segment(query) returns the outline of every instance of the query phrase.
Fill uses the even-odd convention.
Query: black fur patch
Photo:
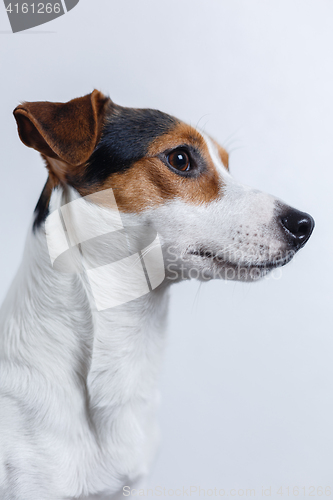
[[[45,220],[49,213],[49,203],[52,192],[52,189],[50,179],[48,178],[35,208],[34,213],[35,218],[33,225],[33,231],[35,232],[41,225]]]
[[[135,162],[144,157],[152,141],[159,136],[165,134],[178,123],[178,119],[157,110],[147,109],[138,109],[122,107],[117,105],[113,105],[110,109],[111,113],[107,118],[100,141],[90,159],[85,170],[83,178],[81,182],[89,184],[98,184],[104,182],[112,173],[121,172],[127,169]]]

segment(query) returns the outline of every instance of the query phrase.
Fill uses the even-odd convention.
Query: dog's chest
[[[15,283],[6,303],[6,316],[0,329],[6,349],[1,365],[0,379],[3,392],[11,394],[16,402],[8,406],[8,415],[17,415],[8,424],[10,428],[2,429],[4,435],[11,436],[10,440],[1,439],[0,460],[0,484],[9,484],[10,499],[21,498],[28,491],[34,491],[34,498],[48,494],[47,498],[68,498],[103,492],[110,494],[146,472],[153,457],[158,438],[155,416],[158,397],[156,387],[164,341],[164,325],[168,300],[162,290],[120,307],[92,314],[89,308],[89,299],[79,279],[60,279],[43,265],[43,257],[32,248],[34,264],[20,271],[20,279]],[[23,350],[21,362],[13,363],[9,361],[19,340]],[[2,478],[1,466],[7,463],[11,472]],[[2,400],[0,391],[2,413],[6,410],[6,399]],[[36,477],[35,470],[39,470],[37,484],[32,484],[31,479]],[[46,283],[49,288],[49,294],[40,293]],[[63,310],[64,297],[71,306]],[[25,282],[29,282],[29,294]]]

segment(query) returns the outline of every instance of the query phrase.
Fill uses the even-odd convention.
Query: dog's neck
[[[154,437],[145,438],[152,433],[157,394],[156,387],[164,341],[164,328],[167,306],[167,287],[162,287],[128,303],[103,311],[97,312],[84,275],[60,273],[51,268],[44,229],[40,227],[35,233],[29,232],[23,262],[0,312],[1,338],[0,355],[3,359],[2,369],[7,371],[7,380],[9,385],[13,379],[9,370],[16,366],[14,392],[28,404],[32,405],[31,411],[40,413],[40,425],[53,427],[52,431],[70,434],[77,433],[78,454],[86,453],[83,446],[102,447],[102,453],[106,459],[109,479],[112,469],[115,474],[132,477],[142,472],[138,467],[145,469],[154,445]],[[35,380],[28,383],[27,375]],[[100,474],[96,470],[94,479]],[[87,467],[95,468],[91,463]]]

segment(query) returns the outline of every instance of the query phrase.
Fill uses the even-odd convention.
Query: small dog
[[[277,266],[285,265],[310,237],[314,226],[313,219],[269,195],[241,185],[232,178],[228,170],[228,154],[213,139],[173,117],[156,110],[120,107],[97,90],[67,103],[26,102],[14,110],[20,137],[24,144],[40,152],[46,163],[48,179],[36,207],[21,266],[0,312],[0,499],[5,500],[106,499],[147,474],[158,440],[155,412],[158,399],[157,380],[164,343],[169,284],[192,277],[207,280],[217,277],[245,281],[255,281]],[[164,257],[163,277],[153,283],[151,269],[154,265],[145,260],[140,276],[147,278],[148,289],[133,293],[140,275],[124,265],[118,276],[117,294],[125,293],[126,297],[109,303],[107,299],[109,280],[103,269],[122,256],[111,256],[113,249],[127,246],[122,232],[115,244],[94,237],[108,233],[106,221],[111,213],[119,222],[113,230],[138,227],[153,231],[154,249]],[[75,273],[53,265],[71,237],[69,227],[74,233],[85,229],[98,246],[83,249],[86,236],[72,241],[76,260],[85,264]],[[99,251],[99,283],[93,282],[88,260],[95,255]],[[136,264],[144,261],[140,236],[131,238],[137,246]],[[65,233],[67,239],[63,248],[58,248]],[[83,208],[76,220],[74,207]],[[110,193],[99,203],[99,193]]]

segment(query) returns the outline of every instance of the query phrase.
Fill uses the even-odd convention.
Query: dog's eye
[[[188,155],[185,151],[181,150],[175,150],[168,155],[167,159],[170,165],[174,168],[182,172],[189,171],[191,167],[190,160]]]

